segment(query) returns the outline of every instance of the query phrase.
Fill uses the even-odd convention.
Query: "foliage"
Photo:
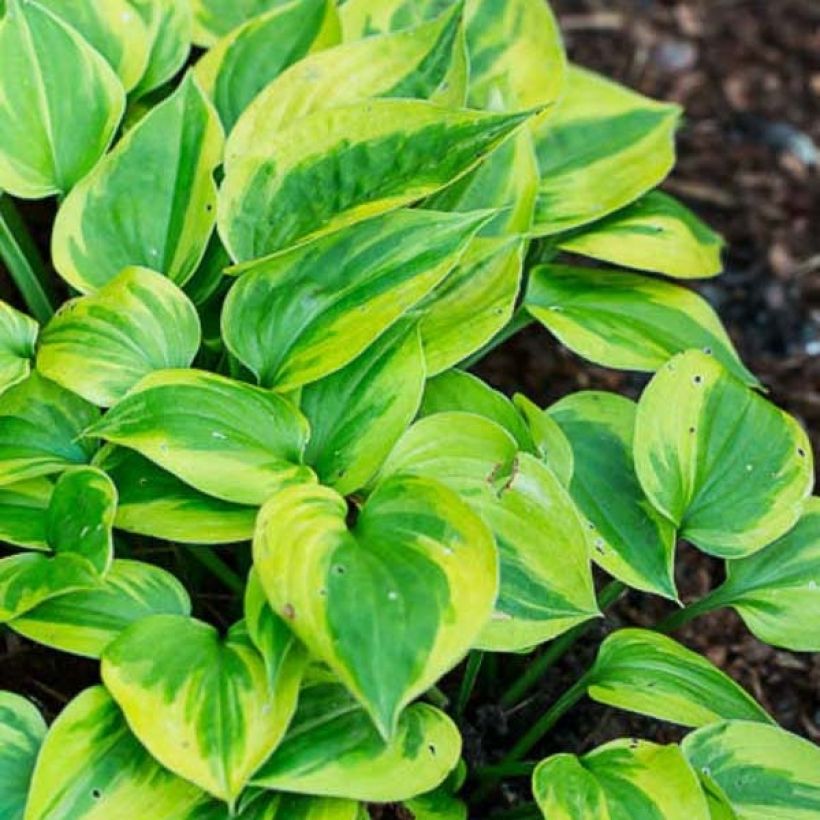
[[[0,816],[5,820],[292,818],[362,820],[368,803],[400,803],[422,820],[479,816],[499,774],[465,771],[458,722],[485,653],[523,653],[551,642],[532,669],[568,646],[624,585],[677,602],[675,550],[679,537],[727,563],[726,583],[671,618],[667,629],[714,607],[733,606],[760,639],[794,650],[820,651],[820,517],[807,434],[764,396],[713,310],[685,281],[719,274],[722,240],[659,186],[673,166],[680,112],[567,63],[556,22],[543,0],[6,0],[0,30],[0,250],[30,314],[0,302],[0,623],[32,641],[100,661],[102,682],[74,698],[49,727],[27,699],[0,692]],[[820,815],[820,749],[780,729],[753,698],[711,663],[656,631],[624,628],[606,637],[592,666],[515,745],[503,764],[514,768],[580,696],[694,729],[678,747],[631,739],[518,767],[531,775],[535,810],[550,818],[808,818]],[[522,395],[509,400],[466,371],[473,361],[536,320],[576,354],[600,365],[653,374],[638,402],[610,393],[582,391],[543,409]],[[182,583],[161,559],[163,543],[210,568],[241,610],[215,626],[197,601],[201,582]],[[50,253],[66,299],[58,306],[12,201],[58,196]],[[435,685],[469,655],[458,702],[450,713]],[[616,580],[596,599],[595,570]]]

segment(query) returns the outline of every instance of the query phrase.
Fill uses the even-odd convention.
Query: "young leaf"
[[[196,45],[210,48],[221,38],[250,20],[287,3],[287,0],[189,0],[193,13],[193,40]]]
[[[477,516],[451,491],[431,481],[400,476],[382,483],[362,508],[352,529],[346,523],[348,511],[344,498],[331,489],[314,485],[291,486],[274,495],[261,511],[254,543],[254,563],[273,609],[282,616],[313,654],[329,665],[369,713],[384,738],[393,737],[401,709],[428,688],[463,657],[490,616],[497,589],[497,558],[492,536]],[[375,621],[371,616],[377,610],[385,613]],[[292,549],[296,538],[300,549]]]
[[[47,478],[41,477],[0,487],[0,541],[29,549],[47,551],[45,515],[52,493],[53,485]]]
[[[758,381],[743,365],[717,315],[704,299],[689,289],[664,281],[627,272],[572,267],[561,265],[545,265],[533,269],[525,301],[526,309],[572,350],[587,359],[603,366],[628,370],[655,371],[676,354],[692,348],[708,349],[734,375],[747,384],[757,387]]]
[[[509,115],[447,110],[425,101],[381,99],[320,111],[301,118],[228,167],[219,198],[219,232],[225,246],[236,261],[252,259],[281,250],[311,237],[320,236],[429,196],[478,164],[483,157],[526,121],[528,114]]]
[[[709,820],[710,812],[697,778],[677,745],[662,746],[645,741],[619,739],[606,744],[581,757],[570,754],[556,754],[540,763],[533,774],[533,793],[544,816],[556,820],[572,820],[583,817],[663,818],[667,820]]]
[[[460,10],[457,5],[438,18],[407,31],[351,42],[309,55],[292,66],[264,89],[246,110],[230,135],[226,145],[226,167],[230,167],[245,156],[256,152],[283,129],[308,114],[357,102],[368,98],[389,97],[428,99],[446,107],[462,107],[466,94],[466,70],[462,79],[454,75],[462,43],[459,37],[461,18]]]
[[[147,28],[150,42],[150,50],[147,66],[138,84],[131,92],[134,98],[140,97],[161,86],[175,75],[185,63],[190,51],[192,31],[192,16],[189,2],[178,2],[178,0],[127,0],[134,7]]]
[[[731,606],[737,611],[753,634],[766,643],[802,652],[820,652],[820,581],[820,498],[812,497],[806,504],[802,515],[795,527],[768,547],[746,558],[727,562],[727,580],[710,597],[716,606]]]
[[[0,394],[27,378],[31,368],[31,361],[34,357],[39,328],[37,322],[0,300]]]
[[[10,628],[29,639],[61,651],[98,659],[107,646],[130,624],[154,614],[190,615],[190,601],[184,588],[174,576],[158,567],[136,561],[118,559],[114,561],[109,571],[98,587],[70,592],[48,600],[8,623]]]
[[[723,240],[677,200],[659,191],[652,191],[625,208],[580,230],[558,238],[560,249],[616,264],[685,279],[714,277],[722,270],[721,253]]]
[[[771,723],[772,719],[747,692],[703,657],[687,649],[668,637],[644,629],[620,629],[609,636],[601,646],[595,663],[587,679],[588,693],[594,701],[686,726],[700,727],[724,719],[750,720]]]
[[[218,41],[196,65],[195,74],[203,90],[214,103],[225,129],[228,134],[243,112],[259,93],[289,66],[299,61],[312,51],[319,51],[339,42],[340,32],[335,3],[331,0],[296,0],[277,6],[265,14],[252,18]]]
[[[162,273],[181,286],[191,277],[204,253],[214,223],[216,188],[212,175],[221,158],[223,136],[216,113],[205,98],[190,74],[174,93],[146,115],[66,198],[55,219],[52,246],[55,268],[69,284],[84,293],[94,292],[109,282],[125,267],[140,265]]]
[[[151,43],[148,29],[132,4],[125,0],[106,0],[102,3],[91,0],[38,0],[38,5],[44,7],[78,31],[99,54],[103,56],[120,79],[126,91],[131,90],[141,79],[147,67]]]
[[[10,692],[0,691],[0,816],[6,820],[23,820],[30,782],[36,759],[47,728],[45,722],[36,707],[29,700]]]
[[[387,743],[382,738],[366,712],[338,682],[320,679],[306,684],[300,693],[299,705],[287,734],[272,756],[253,777],[252,784],[271,789],[376,802],[393,802],[420,794],[439,785],[458,761],[461,748],[461,738],[456,727],[445,714],[426,704],[414,704],[401,713],[395,733]]]
[[[25,380],[3,394],[0,400],[0,485],[13,484],[27,479],[62,471],[70,466],[89,462],[96,448],[96,443],[81,439],[82,431],[99,418],[99,411],[82,399],[34,372]]]
[[[167,541],[200,545],[226,544],[252,540],[258,508],[230,503],[200,492],[159,467],[133,450],[106,446],[95,460],[95,464],[108,473],[116,485],[119,498],[115,523],[117,529]]]
[[[811,820],[820,814],[820,749],[812,743],[778,727],[740,721],[729,721],[702,728],[686,737],[682,744],[684,754],[706,784],[710,785],[731,806],[732,816],[746,820]]]
[[[68,704],[48,731],[36,763],[25,815],[26,820],[53,820],[57,818],[82,818],[86,820],[108,820],[119,817],[148,817],[164,820],[188,817],[188,812],[205,801],[208,797],[195,786],[163,769],[137,741],[111,697],[101,685],[84,691]]]
[[[543,462],[547,464],[564,486],[569,488],[574,474],[574,456],[573,447],[563,430],[547,411],[540,408],[521,393],[513,396],[513,404],[526,422],[533,440],[535,452]]]
[[[232,805],[250,777],[278,745],[294,713],[303,664],[300,657],[270,686],[263,659],[239,624],[223,640],[211,625],[176,615],[155,615],[132,624],[105,650],[102,660],[102,678],[137,737],[158,761],[176,773]]]
[[[335,488],[341,495],[348,495],[364,486],[378,470],[395,443],[414,418],[420,405],[425,383],[425,363],[416,320],[410,318],[399,321],[347,366],[303,389],[300,407],[310,423],[311,433],[304,460],[315,469],[322,483]]]
[[[575,467],[569,487],[572,497],[589,523],[593,560],[610,574],[632,587],[677,600],[674,573],[676,528],[654,508],[642,489],[635,471],[633,452],[636,405],[625,397],[603,392],[586,391],[567,396],[549,409],[549,413],[571,443]]]
[[[730,375],[713,357],[694,350],[671,359],[654,377],[640,399],[635,428],[635,465],[642,487],[655,507],[679,527],[681,536],[712,555],[737,559],[755,552],[787,532],[796,523],[813,483],[812,457],[808,437],[796,421]]]
[[[307,422],[287,400],[271,392],[207,372],[194,370],[168,370],[151,373],[86,433],[135,450],[201,492],[239,504],[260,505],[279,488],[289,483],[310,480],[313,473],[300,463],[309,432]]]
[[[226,299],[222,322],[223,337],[229,350],[265,385],[284,392],[324,377],[351,362],[449,273],[475,233],[487,219],[487,213],[449,214],[407,209],[391,212],[241,268],[241,276]]]
[[[566,89],[556,110],[540,123],[535,138],[541,177],[533,233],[538,236],[551,235],[593,222],[625,206],[656,186],[664,179],[675,163],[674,134],[681,113],[678,106],[656,102],[577,66],[571,66],[568,72]]]
[[[73,29],[40,5],[22,0],[9,0],[6,12],[0,21],[0,187],[15,196],[26,198],[42,198],[54,193],[65,194],[95,165],[110,143],[124,110],[125,94],[121,83],[104,58]]]
[[[201,333],[197,312],[183,292],[166,277],[145,268],[128,267],[92,295],[69,301],[61,308],[42,333],[37,356],[37,368],[42,374],[93,403],[105,407],[115,404],[143,377],[156,370],[187,367],[191,364],[199,348]]]

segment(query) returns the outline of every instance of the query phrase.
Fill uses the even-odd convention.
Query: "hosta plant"
[[[19,293],[0,308],[0,619],[5,629],[58,651],[99,660],[100,683],[76,695],[55,718],[16,693],[0,693],[0,816],[5,820],[289,818],[360,820],[378,803],[423,820],[490,817],[502,804],[501,777],[532,777],[532,800],[514,815],[556,818],[810,818],[820,816],[820,749],[780,728],[754,698],[713,665],[663,633],[708,610],[733,606],[756,637],[781,648],[820,651],[820,502],[812,497],[812,454],[801,425],[770,402],[706,301],[684,281],[720,272],[721,239],[659,186],[672,168],[679,107],[653,101],[567,61],[552,13],[542,0],[5,0],[0,32],[0,253]],[[626,586],[676,603],[675,550],[680,538],[726,563],[726,582],[655,629],[621,629],[606,637],[592,666],[521,736],[479,768],[464,763],[459,725],[484,660],[506,652],[505,668],[520,670],[500,702],[512,709]],[[584,390],[543,409],[523,394],[507,399],[468,371],[481,356],[533,321],[596,365],[652,374],[639,400]],[[692,729],[677,746],[627,738],[538,760],[541,738],[582,697]],[[48,265],[25,231],[17,200],[50,199]]]

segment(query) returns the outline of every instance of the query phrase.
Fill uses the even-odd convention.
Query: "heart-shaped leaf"
[[[425,101],[378,99],[315,112],[299,119],[227,167],[219,199],[219,233],[226,248],[235,260],[248,260],[278,251],[313,237],[320,236],[424,198],[470,170],[526,120],[528,114],[489,114],[464,110],[449,110]],[[355,179],[355,184],[338,185],[340,179]]]
[[[232,805],[248,780],[278,745],[294,713],[303,664],[301,657],[277,678],[275,687],[270,685],[262,657],[239,625],[232,629],[224,641],[213,627],[199,621],[175,615],[157,615],[135,622],[107,647],[102,660],[102,678],[138,739],[162,765]]]
[[[195,74],[202,88],[214,103],[226,132],[230,132],[239,117],[256,96],[290,65],[300,61],[311,51],[318,51],[338,43],[341,37],[335,2],[331,0],[297,0],[289,3],[280,4],[264,14],[252,18],[219,40],[196,65]]]
[[[327,663],[368,711],[384,738],[393,736],[401,709],[434,683],[463,657],[490,616],[497,589],[497,556],[492,536],[478,517],[452,491],[430,480],[397,476],[382,483],[359,512],[355,525],[348,529],[346,501],[332,489],[315,485],[291,486],[274,495],[260,512],[254,544],[254,563],[274,611],[281,615],[313,654]],[[376,610],[386,613],[375,621],[370,615]]]
[[[121,83],[104,58],[74,29],[40,5],[22,0],[8,0],[6,12],[0,21],[0,188],[20,198],[42,198],[54,193],[65,194],[95,165],[110,143],[124,110],[125,94]]]
[[[685,648],[670,638],[648,630],[638,629],[620,629],[609,636],[601,646],[595,663],[586,680],[588,694],[592,699],[602,703],[686,726],[703,726],[724,719],[750,720],[771,723],[772,719],[745,690],[703,657]]]
[[[110,820],[114,818],[141,817],[157,820],[180,820],[195,816],[193,810],[207,801],[208,797],[200,789],[162,768],[140,744],[129,729],[118,707],[102,686],[96,686],[84,691],[68,704],[49,729],[36,763],[25,815],[26,820],[54,820],[58,818],[82,818],[86,820]]]
[[[728,558],[739,558],[753,553],[786,533],[796,523],[813,483],[812,455],[807,435],[795,420],[730,375],[713,357],[694,350],[671,359],[654,377],[640,399],[635,428],[635,464],[640,483],[653,505],[679,527],[680,535],[710,554]]]
[[[676,528],[654,508],[642,489],[635,471],[633,447],[636,405],[624,397],[604,392],[586,391],[567,396],[549,409],[549,416],[556,421],[572,445],[575,467],[569,487],[572,497],[591,526],[592,557],[604,570],[630,586],[677,600],[674,573]]]
[[[93,403],[105,407],[115,404],[144,376],[156,370],[188,367],[199,349],[201,331],[196,310],[184,293],[167,278],[145,268],[131,267],[123,271],[94,294],[67,302],[43,330],[37,356],[37,367],[42,374]]]
[[[164,274],[179,285],[190,279],[204,253],[214,224],[216,188],[212,173],[221,160],[223,138],[217,115],[190,74],[173,94],[150,111],[64,200],[55,220],[52,246],[55,268],[68,283],[85,294],[100,289],[128,266],[143,266]]]
[[[618,265],[664,274],[683,279],[713,277],[722,271],[721,253],[723,240],[677,200],[659,191],[652,191],[632,204],[608,217],[559,239],[559,248]]]
[[[52,482],[45,478],[38,478],[0,487],[0,541],[30,549],[46,551],[48,547],[46,539],[46,513],[53,488]]]
[[[709,809],[697,777],[676,745],[662,746],[644,741],[620,739],[606,744],[581,757],[570,754],[557,754],[541,762],[533,773],[533,793],[544,816],[549,818],[614,817],[634,818],[655,817],[667,820],[710,820]]]
[[[26,379],[29,374],[40,327],[32,318],[18,311],[4,302],[0,301],[0,393]]]
[[[307,422],[289,401],[271,392],[203,371],[191,370],[169,370],[151,373],[86,433],[135,450],[200,491],[237,504],[261,504],[278,488],[295,481],[311,480],[312,472],[300,464],[308,435]]]
[[[371,802],[393,802],[414,796],[437,787],[458,762],[461,746],[461,738],[456,727],[446,715],[429,705],[420,703],[409,707],[401,714],[394,736],[386,743],[364,710],[337,681],[321,678],[307,683],[300,692],[299,705],[288,732],[279,747],[253,778],[254,785],[285,791],[349,798]]]
[[[243,273],[226,300],[222,321],[223,337],[230,351],[266,385],[286,391],[328,375],[350,362],[437,285],[453,269],[470,240],[488,217],[487,212],[451,215],[421,210],[398,210],[350,227],[239,269]]]
[[[5,820],[23,820],[30,782],[36,759],[47,728],[44,720],[34,705],[23,697],[10,692],[0,691],[0,816]]]
[[[705,300],[689,289],[664,281],[627,272],[572,267],[561,265],[546,265],[533,269],[525,300],[526,309],[572,350],[590,361],[609,367],[628,370],[655,371],[674,355],[693,348],[707,349],[736,377],[752,386],[758,385],[757,379],[742,364],[719,318]]]

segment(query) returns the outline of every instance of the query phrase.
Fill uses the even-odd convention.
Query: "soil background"
[[[721,314],[744,360],[769,388],[772,400],[799,418],[812,435],[815,454],[820,454],[820,44],[820,0],[553,0],[572,59],[649,95],[683,104],[687,115],[679,137],[679,163],[664,188],[684,201],[726,237],[725,275],[695,286]],[[550,672],[525,703],[508,712],[497,706],[500,695],[529,662],[525,656],[485,663],[462,722],[466,757],[471,767],[493,764],[590,663],[602,636],[621,625],[654,625],[671,607],[657,598],[630,592],[609,610],[607,617]],[[702,653],[751,691],[784,727],[820,743],[820,657],[775,650],[753,639],[733,612],[723,611],[702,618],[675,634],[680,641]],[[601,369],[581,361],[542,330],[534,327],[514,338],[478,367],[482,376],[505,393],[523,392],[543,406],[580,389],[608,389],[636,397],[647,380],[642,376]],[[7,632],[0,634],[0,687],[28,695],[52,718],[77,691],[98,681],[97,664],[46,650]],[[558,751],[583,752],[616,737],[637,736],[665,743],[680,738],[682,730],[583,701],[567,715],[532,753],[533,760]],[[721,564],[681,544],[677,578],[684,602],[701,596],[722,580]],[[481,819],[530,800],[527,778],[505,780],[496,799],[472,815]],[[196,609],[217,622],[230,617],[228,600],[203,586]],[[35,206],[24,209],[25,219],[46,237],[53,210]],[[458,670],[442,683],[444,692],[454,698],[463,670]],[[13,299],[5,273],[0,269],[0,298]],[[373,816],[402,816],[381,808]]]

